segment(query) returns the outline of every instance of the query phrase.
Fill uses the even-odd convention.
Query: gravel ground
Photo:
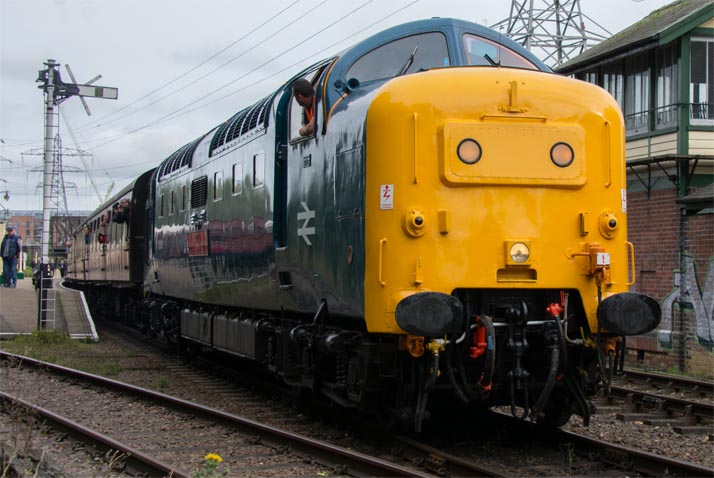
[[[254,413],[259,414],[259,410],[250,410],[235,403],[220,403],[221,397],[215,390],[220,381],[212,378],[199,371],[187,374],[179,359],[168,359],[157,354],[142,351],[138,345],[132,345],[107,333],[102,335],[102,341],[96,345],[96,354],[115,357],[120,372],[110,378],[156,389],[164,393],[180,397],[249,417]],[[655,427],[636,422],[625,422],[617,420],[614,413],[593,415],[589,428],[583,427],[579,417],[574,417],[564,428],[579,434],[583,434],[668,457],[701,464],[714,468],[714,432],[707,435],[679,435],[669,427]],[[57,470],[69,470],[65,475],[41,473],[37,476],[107,476],[110,471],[102,458],[90,455],[82,456],[84,450],[74,450],[51,435],[47,435],[44,443],[37,442],[32,445],[33,450],[43,450]],[[354,439],[348,431],[337,431],[333,428],[320,433],[318,425],[315,429],[315,438],[322,438],[344,446],[350,446]],[[278,424],[288,428],[301,426],[301,422],[313,420],[299,416],[293,411],[288,411],[288,416],[293,416],[293,420],[277,417]],[[87,461],[97,461],[97,465],[93,470],[76,472],[73,463]],[[550,476],[547,472],[539,476]],[[267,421],[268,417],[259,417]]]
[[[591,419],[589,427],[583,427],[581,417],[574,417],[562,428],[578,434],[590,436],[613,443],[646,451],[658,455],[689,462],[697,463],[714,468],[714,428],[708,435],[684,435],[676,433],[670,426],[652,426],[646,425],[641,422],[624,422],[617,419],[615,412],[606,414],[595,414]]]

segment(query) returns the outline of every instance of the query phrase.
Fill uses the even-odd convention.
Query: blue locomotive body
[[[585,250],[568,252],[568,277],[538,284],[538,273],[522,255],[534,241],[523,240],[516,225],[508,237],[481,233],[483,250],[468,250],[470,264],[494,269],[487,274],[453,274],[464,262],[452,251],[466,248],[482,231],[467,225],[499,215],[504,230],[510,213],[487,201],[511,187],[519,192],[509,196],[519,208],[567,200],[576,204],[586,169],[583,157],[547,160],[545,180],[531,164],[523,163],[533,177],[512,178],[503,165],[485,166],[493,177],[483,181],[474,165],[482,158],[478,141],[452,139],[471,129],[493,137],[479,140],[498,149],[511,131],[515,142],[567,133],[576,146],[558,142],[564,152],[585,151],[583,130],[606,113],[613,122],[620,121],[610,99],[573,80],[559,78],[529,52],[492,30],[465,21],[435,18],[391,28],[302,71],[277,90],[173,153],[95,211],[75,234],[67,280],[86,291],[95,310],[139,326],[170,341],[222,351],[254,361],[290,385],[317,390],[341,405],[406,417],[420,430],[429,395],[454,395],[458,402],[520,407],[537,419],[560,425],[574,412],[589,418],[587,396],[595,392],[604,376],[602,350],[614,350],[615,334],[601,335],[585,302],[604,285],[615,296],[625,284],[610,279],[610,253],[596,241]],[[303,114],[290,88],[299,77],[309,80],[315,91],[315,134],[300,136]],[[552,106],[551,83],[598,99],[598,105],[567,104],[569,118]],[[638,330],[653,326],[659,315],[657,303],[628,295],[621,303],[639,315]],[[518,103],[518,85],[533,84],[529,100],[555,118],[553,124]],[[474,198],[484,198],[481,219],[462,215]],[[599,229],[605,240],[625,241],[610,221]],[[111,247],[96,242],[96,233],[119,218],[123,222],[105,235]],[[567,261],[559,249],[542,247],[542,256]],[[620,190],[608,189],[608,207],[620,206]],[[589,226],[559,237],[582,242]],[[534,217],[525,218],[529,230],[547,231]],[[504,266],[504,243],[518,252]],[[607,187],[622,179],[615,163]],[[576,283],[587,283],[589,297],[578,295]],[[450,225],[453,217],[462,217],[458,231]],[[618,241],[615,256],[623,263]],[[614,141],[623,139],[607,128]],[[616,211],[606,217],[618,221]]]

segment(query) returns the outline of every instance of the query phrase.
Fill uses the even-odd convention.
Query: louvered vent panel
[[[191,208],[198,208],[205,207],[207,203],[208,187],[208,179],[206,175],[193,181],[191,185]]]

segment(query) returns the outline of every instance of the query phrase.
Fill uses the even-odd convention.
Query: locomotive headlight
[[[573,162],[574,158],[574,152],[572,148],[569,144],[562,142],[558,142],[553,145],[550,151],[551,159],[556,166],[563,167],[567,167]]]
[[[459,159],[463,162],[467,164],[474,164],[480,160],[482,153],[481,147],[479,143],[473,139],[468,138],[461,141],[457,147],[457,155]]]
[[[529,241],[506,241],[507,259],[507,265],[526,265],[529,263],[531,251],[530,250],[530,245]]]

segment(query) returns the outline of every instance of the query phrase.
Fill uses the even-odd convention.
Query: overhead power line
[[[190,110],[184,111],[191,106],[213,95],[240,80],[252,74],[298,47],[342,21],[357,11],[376,0],[368,0],[328,25],[298,42],[290,48],[275,56],[249,71],[207,94],[159,118],[123,134],[108,138],[105,142],[100,143],[90,148],[90,150],[96,150],[106,145],[155,125],[171,120],[213,104],[281,73],[327,50],[368,29],[420,1],[415,0],[352,34],[282,69],[264,77],[248,85]]]
[[[280,16],[302,0],[295,0],[265,21],[228,45],[178,76],[147,93],[130,103],[114,111],[95,120],[89,122],[79,127],[76,131],[84,131],[94,125],[96,125],[147,98],[154,94],[164,90],[168,86],[195,71],[210,61],[231,48],[254,33]],[[231,60],[176,91],[134,111],[125,114],[112,120],[112,122],[131,115],[166,98],[191,85],[229,64]]]

